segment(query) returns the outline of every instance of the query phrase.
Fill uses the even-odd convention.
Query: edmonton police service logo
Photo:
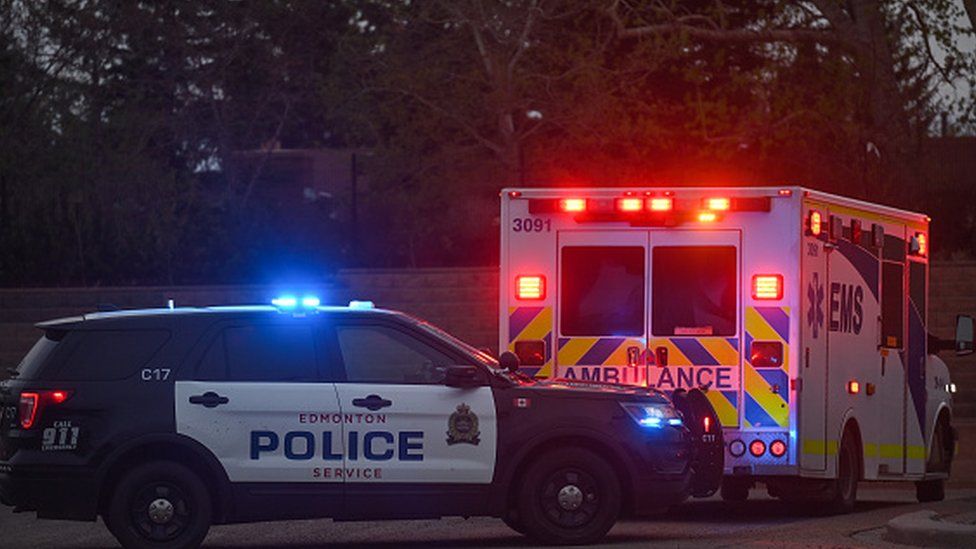
[[[480,443],[477,415],[473,413],[468,405],[462,403],[457,406],[456,410],[448,419],[447,444],[452,445],[460,443],[465,443],[476,445]]]

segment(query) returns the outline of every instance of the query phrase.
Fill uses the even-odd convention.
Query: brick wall
[[[352,299],[370,299],[383,307],[405,311],[431,321],[476,346],[497,347],[497,329],[498,272],[496,268],[455,268],[451,269],[390,270],[346,270],[323,282],[316,289],[327,303],[345,303]],[[169,287],[66,289],[18,289],[0,290],[0,367],[14,366],[39,335],[32,323],[48,319],[85,313],[96,309],[99,304],[112,304],[120,308],[156,307],[165,305],[167,299],[174,299],[178,306],[267,303],[276,292],[276,288],[264,286],[216,286],[212,287]],[[952,337],[956,313],[976,314],[976,262],[941,262],[932,265],[929,313],[932,332],[942,337]],[[947,353],[942,356],[949,364],[959,391],[957,395],[957,414],[976,418],[976,355],[959,359]],[[0,369],[0,376],[6,376],[5,369]]]

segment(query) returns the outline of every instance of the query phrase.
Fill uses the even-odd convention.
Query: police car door
[[[334,385],[320,366],[325,361],[317,360],[316,318],[296,318],[284,316],[273,321],[224,324],[213,334],[192,378],[175,384],[175,409],[178,432],[199,442],[210,450],[223,466],[231,482],[246,484],[252,496],[263,492],[291,498],[288,503],[296,504],[294,496],[314,497],[315,515],[330,516],[341,510],[342,479],[324,473],[332,466],[341,466],[343,451],[338,401]]]
[[[739,353],[740,269],[739,247],[740,235],[738,231],[694,231],[662,230],[650,232],[650,291],[648,355],[650,385],[665,391],[705,387],[709,389],[706,394],[724,427],[738,427],[741,378]],[[775,421],[757,413],[757,423],[761,421],[764,427]],[[784,392],[788,389],[783,373],[780,390]],[[757,391],[764,399],[770,388],[765,387],[765,392]]]
[[[443,385],[445,367],[462,361],[455,352],[411,326],[381,319],[336,320],[333,345],[345,371],[345,379],[336,383],[342,414],[342,426],[346,449],[344,467],[334,473],[345,478],[347,507],[358,516],[373,514],[384,516],[450,513],[450,509],[439,508],[448,501],[437,491],[446,484],[455,485],[454,494],[468,493],[472,497],[483,496],[483,490],[492,480],[496,456],[496,414],[491,388],[487,385],[470,388],[456,388]]]

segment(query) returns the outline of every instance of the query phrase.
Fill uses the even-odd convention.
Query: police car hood
[[[583,392],[617,396],[627,396],[645,398],[657,398],[663,401],[668,401],[667,397],[661,391],[651,388],[629,385],[589,381],[582,381],[563,379],[536,380],[532,387],[545,390]]]

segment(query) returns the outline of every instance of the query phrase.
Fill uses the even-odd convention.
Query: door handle
[[[189,402],[192,404],[202,405],[207,408],[213,408],[220,405],[226,404],[229,402],[229,398],[220,395],[212,391],[208,391],[201,395],[197,395],[189,397]]]
[[[392,401],[383,398],[375,394],[371,394],[364,398],[357,398],[352,401],[354,406],[366,408],[371,411],[376,411],[382,408],[388,407],[392,405]]]

